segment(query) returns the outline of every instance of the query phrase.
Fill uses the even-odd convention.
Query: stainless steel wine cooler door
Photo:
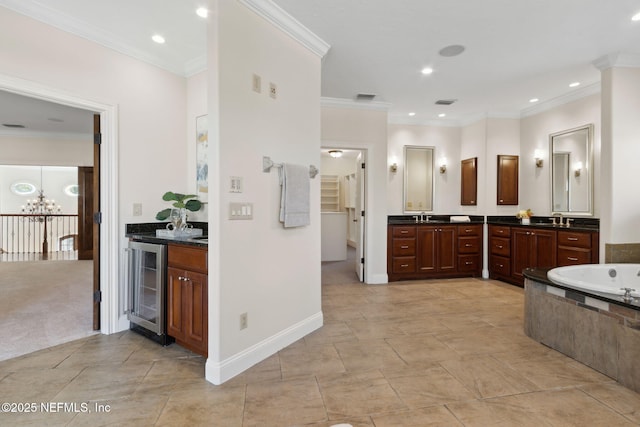
[[[128,318],[131,322],[143,327],[159,335],[164,335],[164,309],[165,305],[163,287],[165,279],[165,270],[166,246],[162,245],[138,242],[130,242],[128,250],[129,272],[129,301]]]

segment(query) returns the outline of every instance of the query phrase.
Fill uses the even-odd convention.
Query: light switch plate
[[[253,220],[253,203],[230,203],[229,220]]]
[[[232,176],[231,175],[230,180],[229,192],[234,193],[242,193],[243,189],[243,181],[242,177]]]

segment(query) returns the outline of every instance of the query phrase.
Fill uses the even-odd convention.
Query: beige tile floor
[[[367,286],[356,283],[329,265],[323,277],[323,306],[325,326],[219,387],[203,380],[204,360],[175,345],[163,348],[128,331],[110,336],[98,335],[0,363],[0,395],[5,402],[38,403],[37,413],[0,413],[0,425],[265,426],[329,426],[341,423],[363,426],[640,426],[640,395],[618,385],[609,378],[526,337],[523,333],[523,290],[490,280],[462,279],[398,283],[386,286]],[[77,404],[70,412],[54,405],[59,412],[44,413],[39,405],[44,402]]]

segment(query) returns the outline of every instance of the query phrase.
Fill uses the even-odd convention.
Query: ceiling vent
[[[362,101],[369,101],[373,100],[376,96],[376,94],[360,93],[358,93],[356,97],[357,100]]]
[[[450,105],[457,101],[456,99],[446,99],[444,100],[438,100],[434,103],[437,105]]]
[[[13,128],[25,128],[25,126],[20,124],[3,124],[4,127]]]

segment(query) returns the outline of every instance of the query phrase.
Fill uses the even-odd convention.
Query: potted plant
[[[200,210],[202,206],[202,202],[197,199],[197,195],[189,194],[184,194],[168,191],[163,195],[162,199],[166,201],[173,202],[172,204],[173,208],[167,208],[161,211],[156,214],[156,219],[162,221],[169,219],[170,217],[175,229],[178,229],[186,227],[187,221],[187,210],[194,212]]]

